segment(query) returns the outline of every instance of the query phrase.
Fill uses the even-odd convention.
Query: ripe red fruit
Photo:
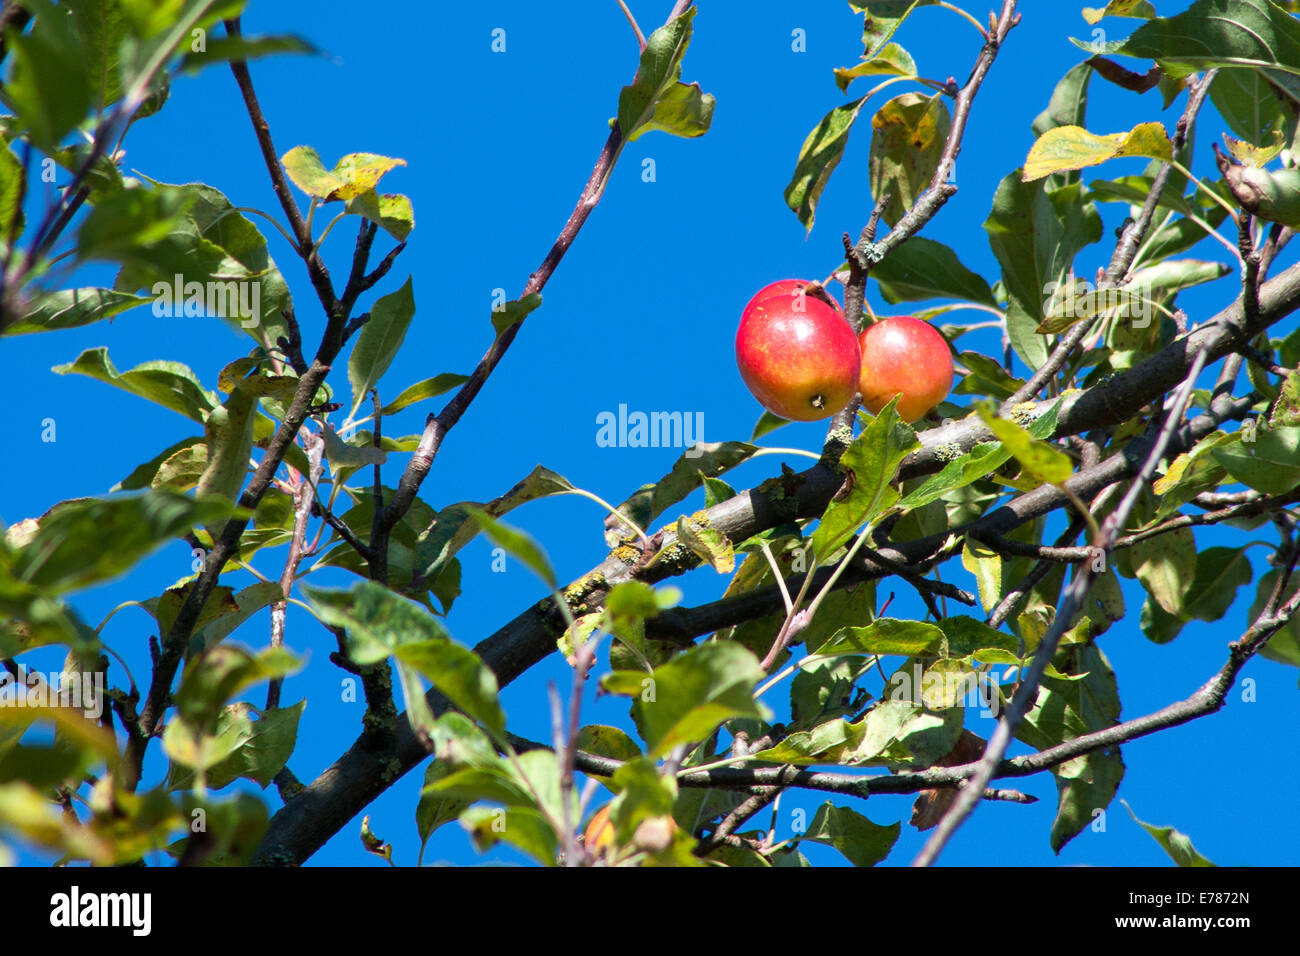
[[[781,418],[798,421],[812,421],[828,417],[846,406],[857,391],[861,360],[857,339],[838,309],[803,293],[804,280],[781,280],[762,289],[744,308],[736,340],[737,364],[746,386],[766,409]]]
[[[747,310],[758,302],[764,299],[782,297],[789,298],[793,302],[807,286],[811,284],[810,280],[796,279],[785,279],[770,284],[759,291],[746,306]],[[842,310],[839,304],[831,294],[825,293],[831,304],[842,315]],[[819,302],[823,299],[817,298]]]
[[[898,316],[881,320],[865,329],[859,338],[862,360],[859,387],[864,407],[875,415],[896,395],[900,396],[897,409],[900,418],[908,423],[918,420],[947,396],[952,384],[954,371],[950,348],[942,335],[927,323],[910,316]]]

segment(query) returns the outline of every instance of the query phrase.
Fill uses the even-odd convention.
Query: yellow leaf
[[[1110,159],[1127,156],[1139,156],[1168,161],[1172,158],[1172,145],[1162,125],[1156,121],[1138,125],[1128,132],[1105,135],[1097,135],[1077,126],[1062,126],[1048,130],[1034,143],[1025,161],[1022,180],[1029,182],[1057,172],[1077,169],[1100,164]]]
[[[367,153],[352,153],[341,158],[331,173],[343,183],[328,194],[327,200],[351,199],[373,189],[384,175],[395,167],[406,165],[406,160]]]

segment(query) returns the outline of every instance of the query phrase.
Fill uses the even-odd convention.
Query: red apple
[[[812,421],[829,417],[849,404],[857,390],[861,361],[857,339],[838,309],[801,292],[804,280],[786,280],[764,287],[744,309],[736,339],[737,364],[746,386],[767,410],[782,418],[798,421]]]
[[[809,298],[803,294],[803,290],[811,284],[811,280],[793,279],[785,279],[769,284],[754,295],[746,307],[746,311],[763,299],[785,297],[789,299],[792,305],[799,300]],[[842,309],[831,293],[825,292],[826,296],[835,309],[842,314]],[[816,301],[822,301],[819,297]]]
[[[880,320],[863,331],[859,341],[862,359],[859,387],[864,407],[875,415],[896,395],[900,396],[897,409],[900,418],[909,423],[918,420],[946,397],[952,385],[954,370],[950,348],[944,337],[929,324],[910,316],[898,316]]]

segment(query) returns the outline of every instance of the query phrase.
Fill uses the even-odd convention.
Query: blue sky
[[[540,463],[614,503],[669,470],[679,450],[598,446],[597,415],[616,410],[703,412],[706,440],[745,440],[760,412],[735,370],[732,346],[740,309],[757,288],[782,277],[824,277],[841,262],[840,232],[857,235],[871,207],[866,172],[869,128],[861,123],[820,205],[809,237],[781,198],[803,139],[825,112],[844,101],[830,70],[858,62],[861,18],[843,4],[705,3],[682,75],[717,97],[712,130],[695,141],[651,133],[628,146],[601,202],[500,368],[444,445],[421,496],[434,506],[498,496]],[[634,37],[613,0],[564,9],[522,2],[391,5],[382,21],[360,18],[355,3],[253,2],[243,21],[246,33],[299,32],[329,55],[261,60],[251,70],[279,152],[308,143],[330,164],[344,153],[367,150],[407,160],[383,185],[411,196],[418,226],[388,279],[360,307],[413,276],[418,311],[404,346],[380,387],[384,398],[441,371],[468,373],[492,339],[488,312],[497,287],[514,299],[549,248],[585,182],[637,60]],[[105,492],[139,463],[195,430],[185,419],[88,379],[50,373],[85,349],[105,344],[119,370],[156,357],[187,362],[207,383],[248,344],[215,320],[158,318],[144,308],[84,329],[7,340],[0,438],[12,456],[0,479],[0,521],[38,515],[63,498]],[[1300,779],[1293,725],[1296,671],[1260,659],[1247,667],[1258,700],[1124,747],[1128,772],[1119,794],[1148,822],[1179,827],[1216,863],[1293,864],[1300,828],[1292,814],[1269,814],[1269,793],[1295,793]],[[965,264],[992,281],[999,273],[982,228],[997,181],[1021,163],[1032,142],[1030,126],[1060,75],[1086,56],[1066,39],[1092,33],[1074,5],[1030,0],[977,100],[957,169],[958,192],[923,235],[954,247]],[[230,71],[217,68],[176,82],[167,109],[133,129],[124,166],[166,182],[207,181],[237,203],[279,212]],[[1047,845],[1056,792],[1049,775],[1014,783],[1044,799],[1034,807],[984,804],[952,842],[943,864],[1164,864],[1164,853],[1114,802],[1102,833],[1086,830],[1057,857]],[[1245,599],[1217,624],[1190,624],[1171,645],[1154,646],[1138,630],[1141,589],[1125,579],[1128,613],[1099,642],[1118,672],[1126,719],[1187,696],[1223,664],[1225,645],[1247,625]],[[339,701],[340,673],[326,659],[334,638],[294,608],[287,640],[310,663],[285,686],[284,703],[309,698],[291,768],[308,782],[345,750],[358,731],[361,705]],[[463,551],[464,590],[447,623],[457,638],[471,646],[543,595],[541,584],[516,562],[494,574],[489,544],[479,539]],[[574,579],[603,560],[602,512],[590,502],[568,496],[529,504],[508,518],[543,542],[562,580]],[[964,81],[981,41],[969,23],[942,9],[922,9],[897,35],[926,77]],[[76,596],[73,606],[93,625],[124,600],[149,598],[190,572],[188,547],[176,543],[140,565],[130,576]],[[569,687],[569,668],[555,654],[501,695],[514,732],[547,738],[546,681]],[[423,769],[409,774],[370,807],[371,827],[408,866],[419,848],[413,817]],[[1157,118],[1171,131],[1182,103],[1162,113],[1156,91],[1141,97],[1093,80],[1088,128],[1104,134]],[[305,340],[313,349],[322,321],[303,269],[277,233],[266,231],[292,289]],[[905,822],[890,864],[910,861],[923,839],[906,825],[912,798],[881,797],[852,805],[878,823]],[[149,618],[128,608],[109,623],[103,638],[146,674]],[[425,862],[522,861],[508,848],[480,857],[453,823],[437,833]],[[362,850],[355,819],[312,859],[314,864],[385,865]],[[1226,280],[1179,301],[1197,322],[1231,302],[1235,286]],[[356,227],[348,220],[332,234],[325,257],[338,283],[345,277]],[[1195,171],[1208,175],[1222,122],[1207,108],[1198,131]],[[819,450],[824,427],[792,424],[766,439],[769,444]],[[678,582],[689,605],[717,597],[726,580],[701,570]],[[628,726],[624,699],[595,699],[590,687],[582,719]],[[749,487],[777,472],[779,457],[762,457],[727,476],[736,487]],[[417,433],[437,398],[384,421],[387,435]],[[891,616],[924,616],[910,589],[886,581],[879,590],[898,594]],[[823,802],[812,794],[783,799],[776,834],[790,836],[791,810]],[[629,3],[648,34],[673,4]],[[1106,240],[1081,254],[1077,273],[1090,276],[1111,252]],[[236,634],[251,647],[268,643],[265,615]],[[1144,160],[1120,160],[1090,179],[1140,172]],[[972,334],[961,344],[998,354],[996,332]],[[350,585],[344,572],[313,574],[314,584]],[[806,846],[813,862],[843,863],[832,850]],[[1222,261],[1223,248],[1206,241],[1190,254]],[[166,768],[155,745],[146,778],[157,781]],[[1108,20],[1110,39],[1125,36],[1135,21]],[[971,578],[954,563],[944,577],[971,588]],[[1108,238],[1124,211],[1103,206]],[[45,418],[57,422],[57,442],[40,441]],[[506,52],[490,50],[495,28],[506,30]],[[795,28],[806,32],[806,53],[790,49]],[[87,269],[85,282],[109,282],[108,270]],[[1229,537],[1197,533],[1201,549]],[[1259,577],[1266,551],[1249,550]],[[647,158],[654,161],[654,182],[641,176]],[[403,460],[384,472],[394,485]]]

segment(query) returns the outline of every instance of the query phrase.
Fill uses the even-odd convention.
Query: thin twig
[[[308,476],[298,475],[294,491],[294,522],[289,550],[279,582],[282,599],[273,603],[271,610],[271,646],[277,648],[283,646],[289,595],[297,575],[299,565],[306,553],[306,528],[311,515],[317,484],[323,471],[323,439],[305,441],[309,466]],[[269,682],[266,703],[268,709],[279,706],[283,677],[276,677]]]

